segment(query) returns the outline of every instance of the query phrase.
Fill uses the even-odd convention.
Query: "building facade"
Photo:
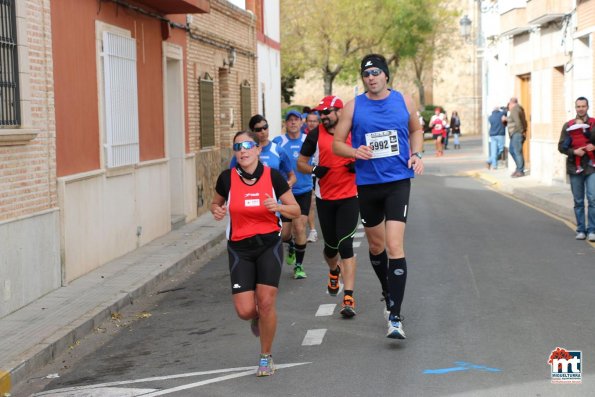
[[[593,76],[595,57],[594,41],[595,37],[595,1],[565,0],[556,1],[540,0],[485,2],[482,14],[485,57],[483,65],[483,79],[484,101],[490,109],[496,105],[504,105],[512,95],[518,98],[526,113],[529,127],[524,149],[526,165],[532,176],[545,184],[566,183],[565,157],[558,152],[557,145],[563,123],[575,115],[574,102],[577,97],[585,96],[592,105],[595,92]],[[514,169],[514,162],[509,161],[510,171]]]
[[[236,131],[247,129],[250,117],[258,110],[258,101],[256,18],[254,13],[246,11],[245,4],[238,1],[233,3],[223,0],[210,0],[210,13],[191,16],[189,23],[190,32],[187,38],[188,54],[187,78],[188,82],[189,148],[196,157],[196,172],[197,212],[203,213],[209,210],[213,195],[216,180],[222,169],[229,166],[232,138]]]

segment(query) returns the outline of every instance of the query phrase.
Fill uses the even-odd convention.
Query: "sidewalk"
[[[194,221],[76,280],[69,285],[52,292],[27,306],[5,317],[0,320],[0,396],[11,391],[11,385],[25,380],[35,371],[66,350],[78,340],[90,333],[111,315],[132,302],[135,298],[146,294],[162,280],[180,270],[188,264],[200,262],[204,263],[224,248],[226,222],[216,222],[208,212]],[[484,169],[465,172],[470,176],[483,180],[493,188],[557,216],[574,226],[573,200],[568,186],[545,186],[529,177],[512,179],[506,169],[492,171]],[[568,238],[574,238],[570,230]]]
[[[574,206],[572,194],[569,185],[559,185],[547,186],[534,179],[530,175],[519,178],[511,178],[509,170],[501,166],[498,170],[481,169],[467,172],[467,175],[483,180],[496,190],[514,197],[524,202],[556,216],[572,225],[573,231],[576,223],[573,207]],[[570,233],[568,237],[572,237]]]
[[[50,293],[21,309],[0,319],[0,397],[10,392],[11,386],[25,380],[35,371],[66,350],[78,340],[90,333],[104,321],[110,318],[111,314],[132,303],[135,298],[145,295],[161,281],[191,264],[204,263],[222,251],[224,244],[226,223],[215,221],[208,212],[192,222],[157,239],[152,242],[101,267],[63,287]]]

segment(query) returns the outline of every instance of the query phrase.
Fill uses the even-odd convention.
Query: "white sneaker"
[[[396,339],[406,339],[406,337],[402,326],[402,322],[401,318],[397,317],[396,317],[392,319],[389,319],[388,324],[387,338]]]
[[[307,241],[310,242],[316,242],[318,238],[318,237],[316,229],[311,229],[307,238]]]
[[[576,235],[576,240],[585,240],[586,238],[586,234],[582,232],[578,232]]]
[[[595,232],[592,232],[588,234],[588,240],[591,242],[595,242]]]

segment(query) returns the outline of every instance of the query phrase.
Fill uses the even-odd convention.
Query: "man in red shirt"
[[[301,148],[298,160],[298,171],[305,173],[312,173],[316,178],[315,188],[316,204],[320,225],[325,245],[323,255],[329,267],[329,280],[327,288],[330,295],[335,296],[339,293],[339,274],[342,274],[344,285],[344,297],[340,314],[347,319],[355,316],[355,301],[353,297],[355,281],[356,262],[353,250],[353,237],[358,225],[359,211],[355,181],[354,166],[354,160],[338,156],[333,153],[332,148],[334,130],[339,118],[343,103],[337,96],[326,96],[315,109],[320,113],[321,124],[309,133]],[[318,151],[318,163],[314,166],[309,164],[310,158]]]

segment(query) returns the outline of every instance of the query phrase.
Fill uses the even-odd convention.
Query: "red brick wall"
[[[37,0],[18,0],[25,2],[27,26],[27,36],[18,38],[19,43],[28,45],[31,110],[31,125],[22,127],[32,127],[38,131],[37,137],[25,145],[15,146],[0,146],[0,222],[36,213],[57,206],[55,161],[56,157],[55,133],[54,100],[52,73],[51,31],[49,1]],[[22,71],[25,63],[23,59],[20,66]]]

